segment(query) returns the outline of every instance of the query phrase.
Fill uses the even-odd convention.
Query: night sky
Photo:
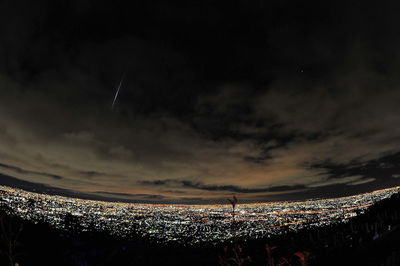
[[[6,0],[0,3],[0,183],[41,192],[89,198],[162,203],[226,203],[226,198],[236,194],[240,202],[282,200],[300,200],[308,198],[345,196],[400,184],[400,9],[394,3],[377,1],[372,5],[360,0],[358,4],[335,1],[186,1],[178,5],[168,1],[119,1],[38,1]],[[113,107],[113,98],[122,79],[121,87]]]

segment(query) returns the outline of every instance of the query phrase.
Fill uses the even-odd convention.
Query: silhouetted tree
[[[3,248],[0,251],[3,255],[7,257],[9,262],[11,266],[17,265],[16,260],[20,253],[16,251],[19,244],[18,239],[23,229],[23,224],[15,221],[9,220],[12,218],[6,219],[6,215],[1,215],[0,220],[1,235],[0,237]]]
[[[229,251],[228,246],[224,247],[224,254],[219,256],[219,264],[228,266],[229,265],[236,265],[240,266],[245,265],[246,262],[250,262],[252,261],[250,257],[251,256],[246,256],[246,255],[243,251],[243,250],[242,246],[237,242],[239,241],[235,241],[234,246]]]
[[[231,199],[226,199],[231,203],[232,207],[232,214],[234,220],[235,214],[235,208],[237,203],[237,199],[236,196],[233,196],[233,200]]]
[[[272,254],[272,250],[273,250],[277,248],[276,246],[272,246],[272,247],[268,244],[266,244],[265,248],[267,252],[267,264],[268,266],[272,266],[276,265],[274,263],[274,259]]]
[[[310,256],[310,253],[306,251],[300,252],[302,251],[299,251],[293,254],[297,257],[298,257],[299,260],[302,266],[306,266],[307,264],[308,257]]]

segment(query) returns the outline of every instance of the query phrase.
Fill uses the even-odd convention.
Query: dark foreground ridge
[[[400,201],[399,194],[395,194],[391,197],[383,200],[370,207],[365,213],[353,218],[347,223],[333,224],[323,227],[306,229],[295,232],[288,230],[282,235],[259,239],[249,240],[242,237],[219,244],[205,244],[194,246],[186,246],[176,243],[156,243],[133,235],[125,238],[111,236],[106,232],[99,232],[93,229],[82,233],[72,215],[65,218],[67,231],[58,229],[40,221],[33,222],[20,219],[13,211],[4,206],[0,209],[1,239],[1,249],[0,265],[15,265],[16,261],[20,265],[216,265],[220,264],[225,265],[400,265]],[[307,261],[302,264],[302,257]],[[236,224],[232,223],[232,231]]]

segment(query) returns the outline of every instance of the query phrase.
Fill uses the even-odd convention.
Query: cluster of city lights
[[[400,187],[396,187],[348,197],[291,202],[281,202],[246,204],[238,204],[233,212],[232,205],[176,205],[154,204],[139,204],[95,201],[27,192],[23,190],[8,187],[0,186],[0,205],[6,206],[11,211],[26,220],[45,222],[57,228],[67,229],[66,218],[74,218],[80,230],[85,231],[91,230],[106,231],[113,235],[128,237],[132,235],[143,237],[159,242],[167,242],[171,241],[186,243],[221,242],[235,237],[260,238],[281,234],[288,230],[295,231],[306,228],[323,226],[340,222],[347,222],[350,218],[361,214],[370,206],[376,202],[389,197],[400,191]]]

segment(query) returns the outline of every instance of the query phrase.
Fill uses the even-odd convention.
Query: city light
[[[297,231],[301,229],[318,227],[336,223],[346,222],[351,218],[365,212],[367,208],[376,202],[388,198],[399,191],[400,187],[396,187],[348,197],[291,202],[281,202],[246,204],[238,204],[233,217],[231,205],[192,205],[138,204],[96,201],[33,193],[18,189],[0,186],[0,205],[7,206],[10,211],[26,220],[46,222],[57,228],[66,230],[68,225],[65,221],[67,216],[73,217],[80,230],[85,231],[91,230],[106,231],[113,235],[121,237],[127,237],[133,234],[159,242],[176,242],[188,244],[193,244],[207,242],[219,242],[228,240],[234,237],[245,237],[249,239],[263,238],[273,235],[279,235],[287,231]]]

